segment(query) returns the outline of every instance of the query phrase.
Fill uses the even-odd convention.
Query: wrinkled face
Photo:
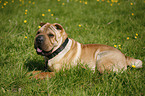
[[[37,32],[34,45],[35,48],[37,53],[44,56],[48,56],[49,55],[58,48],[60,47],[58,46],[62,46],[61,45],[67,37],[67,35],[64,31],[64,30],[61,25],[56,23],[52,24],[48,23],[41,23],[40,25],[42,26]]]

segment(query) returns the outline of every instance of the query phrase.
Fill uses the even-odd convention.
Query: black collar
[[[56,50],[51,54],[45,57],[48,57],[49,59],[49,60],[53,58],[54,57],[63,50],[66,46],[69,40],[67,37],[66,39],[62,45]]]

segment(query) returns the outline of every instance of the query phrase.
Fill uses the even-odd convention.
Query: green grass
[[[144,66],[145,60],[145,19],[145,4],[144,0],[118,0],[118,3],[107,2],[107,0],[102,1],[92,0],[81,0],[82,2],[79,0],[64,0],[56,1],[58,0],[25,0],[23,4],[23,0],[14,0],[14,2],[11,0],[0,0],[0,22],[1,20],[0,29],[0,91],[0,96],[45,96],[50,95],[63,96],[67,96],[71,95],[76,96],[105,96],[123,96],[127,95],[138,96],[145,95],[145,70]],[[34,38],[40,22],[59,23],[63,26],[69,37],[75,39],[75,40],[85,44],[92,43],[106,44],[107,45],[114,46],[114,45],[126,55],[132,57],[141,59],[143,62],[143,69],[137,69],[129,68],[125,72],[116,74],[112,73],[108,74],[109,73],[100,74],[97,72],[94,74],[89,68],[85,69],[76,67],[69,70],[61,71],[57,73],[55,77],[44,80],[40,80],[30,79],[25,73],[35,70],[43,70],[44,66],[44,62],[43,57],[37,55],[34,49]],[[27,15],[25,15],[25,10],[27,10]],[[51,12],[48,12],[48,9],[51,9]],[[27,20],[26,24],[23,20]],[[137,38],[134,37],[138,34]],[[42,16],[43,13],[46,16]],[[129,38],[127,41],[127,36]]]

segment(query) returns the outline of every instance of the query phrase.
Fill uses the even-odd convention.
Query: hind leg
[[[120,52],[112,51],[104,51],[106,52],[102,52],[98,54],[97,59],[97,70],[101,73],[103,73],[105,71],[110,71],[119,72],[127,69],[126,59],[124,55]]]
[[[30,76],[30,78],[40,79],[44,79],[48,77],[49,78],[53,77],[55,74],[54,72],[45,72],[37,71],[34,71],[27,73],[27,76]],[[31,75],[32,75],[32,76],[31,77]]]

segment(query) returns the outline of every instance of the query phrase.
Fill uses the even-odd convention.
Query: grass
[[[141,96],[145,95],[145,67],[145,40],[144,35],[145,37],[144,19],[145,21],[144,12],[145,4],[144,0],[80,0],[26,0],[0,0],[0,22],[1,20],[0,29],[0,58],[0,96],[37,96],[56,95],[65,96],[69,95],[80,96],[88,96],[92,95],[105,96],[103,95],[112,96],[121,96],[132,95]],[[62,25],[70,38],[74,38],[75,40],[85,44],[91,43],[96,43],[109,45],[115,47],[120,50],[126,55],[132,57],[141,59],[143,62],[143,69],[138,69],[128,68],[128,70],[122,73],[114,74],[116,73],[109,73],[99,74],[99,72],[93,73],[89,68],[85,69],[80,67],[76,67],[69,70],[61,71],[57,73],[55,77],[44,80],[40,80],[30,79],[25,73],[35,70],[43,70],[44,66],[44,62],[43,57],[37,55],[34,49],[34,38],[40,22],[59,23]],[[118,1],[116,3],[110,1]],[[50,9],[50,12],[47,10]]]

